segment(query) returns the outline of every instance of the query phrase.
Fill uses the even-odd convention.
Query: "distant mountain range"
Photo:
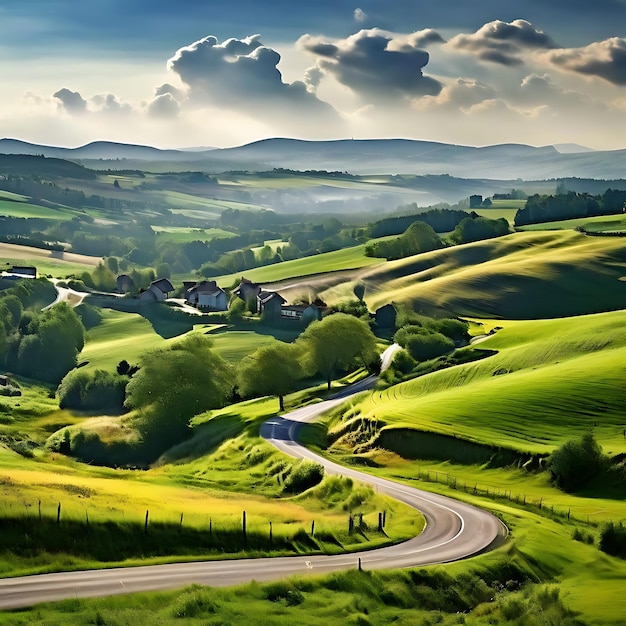
[[[95,142],[76,148],[66,148],[33,144],[13,139],[0,139],[0,153],[40,155],[77,161],[94,169],[118,169],[127,168],[150,169],[150,165],[169,166],[176,170],[200,170],[211,172],[242,169],[262,171],[276,168],[337,171],[359,174],[409,174],[413,175],[444,174],[465,178],[520,179],[526,180],[571,177],[610,179],[626,178],[626,150],[596,151],[574,144],[538,147],[519,144],[506,144],[478,147],[402,139],[307,141],[294,139],[274,138],[226,149],[205,149],[163,150],[148,146],[107,142]]]

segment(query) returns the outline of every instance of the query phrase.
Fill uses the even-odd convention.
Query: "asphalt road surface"
[[[324,465],[327,473],[339,474],[371,485],[380,493],[385,493],[419,510],[426,517],[426,527],[419,536],[399,544],[359,553],[198,562],[36,575],[0,580],[0,609],[27,607],[38,603],[78,597],[94,597],[133,592],[173,589],[194,583],[219,587],[253,581],[268,581],[295,575],[321,574],[358,567],[359,559],[363,569],[405,568],[459,560],[488,550],[500,544],[508,531],[496,517],[487,512],[456,500],[365,474],[336,464],[318,456],[295,442],[297,430],[303,423],[312,421],[325,411],[345,401],[348,397],[373,385],[376,379],[370,377],[329,400],[299,409],[284,416],[269,420],[261,427],[261,435],[279,449],[292,456],[311,459]]]

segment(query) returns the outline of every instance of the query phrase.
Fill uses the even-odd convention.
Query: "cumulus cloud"
[[[472,79],[458,78],[453,82],[445,86],[437,97],[425,98],[415,103],[414,108],[421,109],[426,109],[434,107],[441,109],[465,110],[484,101],[496,99],[497,95],[496,91],[491,85]]]
[[[471,52],[482,60],[509,66],[524,64],[523,53],[528,50],[547,49],[555,48],[556,44],[546,33],[535,28],[529,21],[518,19],[509,23],[497,20],[486,24],[473,34],[460,34],[449,40],[450,47]]]
[[[87,110],[87,102],[82,97],[80,93],[72,91],[66,88],[62,88],[53,94],[53,97],[57,99],[65,110],[72,115],[79,115],[85,113]]]
[[[155,98],[147,105],[146,110],[147,114],[152,117],[163,118],[174,118],[178,116],[180,112],[180,107],[178,101],[169,93],[164,93],[155,96]]]
[[[388,101],[400,98],[411,98],[437,95],[443,87],[438,80],[424,75],[422,70],[429,63],[429,54],[421,48],[424,43],[438,41],[435,31],[421,31],[408,35],[396,35],[376,28],[362,30],[344,39],[328,41],[321,37],[304,35],[297,42],[300,47],[318,58],[317,65],[322,72],[333,77],[368,102]]]
[[[589,76],[599,77],[615,85],[626,85],[626,38],[613,37],[603,41],[595,42],[585,47],[554,50],[546,55],[550,62],[561,69]]]
[[[161,96],[166,94],[170,94],[174,99],[180,102],[186,98],[185,93],[180,89],[168,83],[165,83],[155,89],[155,97]]]
[[[228,107],[233,110],[245,113],[254,118],[273,122],[279,120],[284,123],[302,121],[303,115],[316,116],[317,121],[332,122],[338,120],[338,115],[331,106],[317,98],[303,81],[285,83],[277,66],[281,58],[278,52],[262,44],[261,35],[254,35],[241,39],[231,38],[220,44],[215,36],[209,36],[180,49],[168,62],[168,68],[177,74],[187,88],[188,103],[198,106]]]

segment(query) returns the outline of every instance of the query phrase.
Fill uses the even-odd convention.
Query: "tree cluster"
[[[505,218],[493,219],[478,216],[474,217],[470,216],[462,220],[455,228],[450,237],[450,241],[456,244],[462,244],[501,236],[509,234],[510,230],[508,222]]]
[[[427,223],[420,221],[414,221],[400,237],[392,240],[375,241],[368,244],[365,252],[367,256],[376,257],[382,257],[388,260],[404,258],[413,255],[437,249],[442,248],[443,244],[441,240],[434,230]]]
[[[388,217],[377,221],[370,225],[369,232],[371,238],[376,238],[393,235],[399,235],[405,232],[408,227],[416,221],[421,221],[429,225],[435,232],[439,233],[450,232],[464,219],[468,216],[467,212],[462,210],[448,209],[431,209],[427,211],[419,212],[417,205],[415,203],[402,208],[407,211],[412,210],[412,214],[395,217]]]
[[[84,328],[78,315],[64,303],[41,312],[41,306],[54,300],[54,291],[52,285],[44,280],[23,280],[17,285],[0,293],[0,363],[6,368],[24,376],[55,384],[59,382],[67,372],[76,366],[78,355],[84,344]]]
[[[122,410],[125,396],[125,389],[128,382],[128,377],[102,370],[89,371],[79,368],[71,371],[63,378],[57,390],[60,408],[88,411],[115,412]]]
[[[572,191],[554,195],[542,195],[536,194],[529,197],[525,207],[520,209],[516,213],[514,222],[516,226],[568,219],[622,213],[626,202],[626,191],[608,189],[602,195],[594,196],[584,193],[577,193]]]
[[[338,373],[359,365],[367,365],[378,358],[375,338],[368,325],[364,321],[343,313],[335,313],[321,320],[311,323],[294,344],[277,343],[262,347],[252,354],[244,358],[238,368],[238,390],[243,396],[268,395],[278,396],[280,410],[284,411],[284,396],[294,390],[299,379],[318,374],[322,376],[330,389],[332,379]]]

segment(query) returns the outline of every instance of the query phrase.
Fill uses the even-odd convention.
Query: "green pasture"
[[[0,200],[7,200],[17,202],[24,202],[28,200],[28,196],[11,192],[10,191],[0,190]]]
[[[582,227],[591,232],[623,232],[626,228],[626,218],[619,216],[614,216],[607,215],[603,216],[587,217],[564,220],[539,223],[540,224],[532,224],[519,227],[519,230],[526,231],[557,230],[567,230]]]
[[[624,407],[626,392],[622,383],[626,353],[626,313],[621,311],[577,318],[521,322],[502,322],[502,330],[480,344],[480,348],[498,351],[495,355],[481,360],[432,373],[386,389],[363,401],[359,408],[362,415],[383,419],[392,428],[404,428],[441,433],[472,441],[532,453],[547,453],[567,440],[591,431],[608,454],[626,452]]]
[[[162,344],[165,340],[156,333],[150,322],[137,313],[128,313],[101,308],[102,322],[88,331],[85,346],[79,357],[80,362],[88,362],[87,368],[114,371],[117,365],[121,360],[125,360],[132,364],[136,364],[143,353]]]
[[[86,271],[91,271],[101,260],[100,258],[63,252],[5,243],[0,243],[0,270],[15,265],[32,265],[37,267],[39,275],[50,275],[57,278],[63,278],[69,275]]]
[[[280,263],[256,268],[243,272],[246,278],[257,282],[266,283],[273,282],[342,270],[360,268],[381,263],[382,260],[365,256],[365,245],[361,245],[353,247]],[[216,278],[221,286],[229,286],[241,277],[242,271],[234,274],[224,275]]]
[[[50,219],[62,221],[67,221],[80,214],[70,209],[60,208],[51,208],[33,204],[22,201],[16,201],[4,199],[0,199],[0,215],[4,216],[26,218],[37,218]]]
[[[487,318],[522,319],[558,317],[626,308],[626,291],[622,279],[626,274],[626,256],[621,238],[590,237],[571,231],[555,232],[520,232],[503,237],[456,246],[384,263],[370,269],[363,270],[353,277],[366,285],[366,300],[371,310],[390,302],[405,304],[425,313],[463,315]],[[333,293],[321,292],[321,297],[328,302],[333,302]]]
[[[213,228],[201,229],[189,227],[164,227],[153,225],[151,227],[156,234],[156,239],[157,243],[161,241],[168,241],[176,243],[185,243],[196,240],[205,241],[220,238],[229,238],[235,236],[235,233],[217,228]]]
[[[236,208],[242,210],[260,210],[260,205],[219,198],[210,198],[199,195],[198,196],[187,193],[168,190],[165,191],[156,193],[162,200],[176,210],[182,209],[215,212],[219,213],[228,208]]]
[[[513,225],[515,217],[518,208],[500,207],[494,203],[494,206],[490,208],[483,208],[471,209],[480,216],[491,219],[496,219],[503,218],[507,220],[512,227]],[[509,202],[507,201],[495,201],[498,202]]]
[[[87,369],[102,369],[113,371],[121,360],[125,360],[132,364],[136,364],[144,353],[169,341],[176,341],[187,332],[207,334],[213,339],[215,351],[228,361],[236,364],[245,356],[256,350],[277,340],[286,341],[293,341],[301,329],[275,329],[256,326],[250,329],[243,327],[229,327],[219,324],[195,323],[189,331],[182,330],[169,339],[165,339],[157,332],[150,321],[138,313],[129,313],[102,308],[102,322],[88,331],[85,346],[79,357],[80,362],[87,362]]]

